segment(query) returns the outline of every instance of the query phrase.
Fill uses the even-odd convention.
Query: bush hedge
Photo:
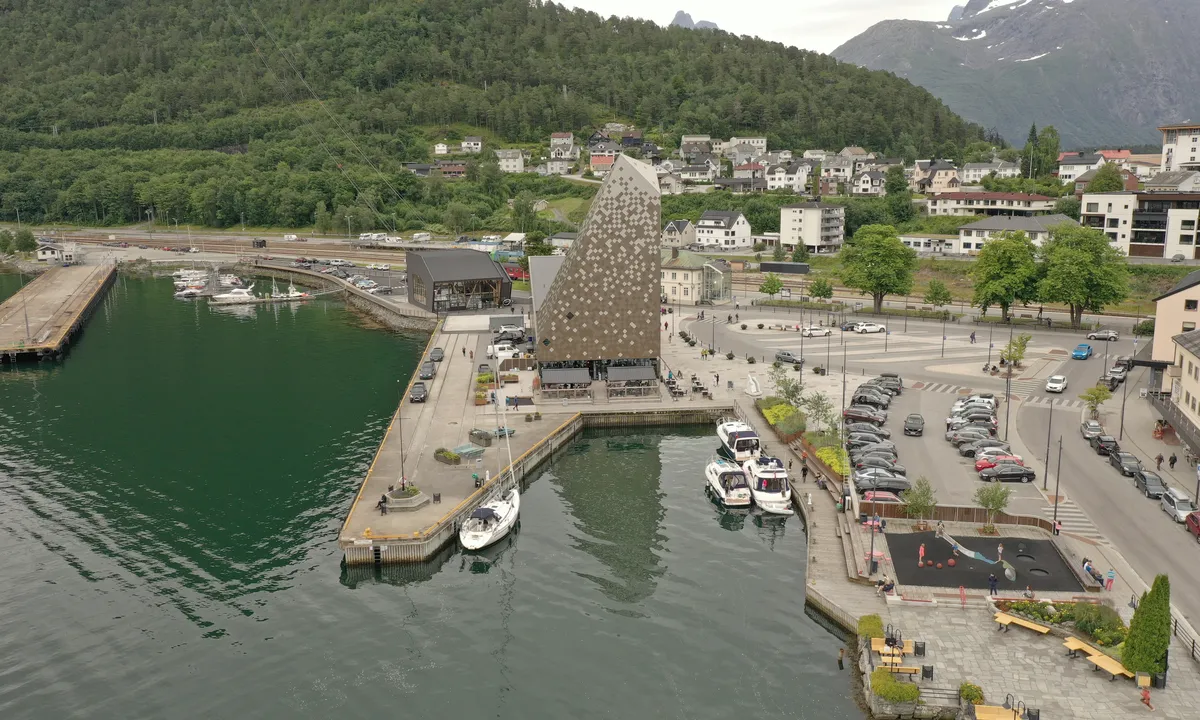
[[[920,697],[920,688],[916,683],[902,682],[896,679],[895,675],[886,669],[881,667],[873,671],[871,675],[871,688],[873,693],[882,699],[894,704],[905,703],[915,703]]]
[[[1108,606],[1090,603],[1015,601],[1004,604],[1004,610],[1027,616],[1051,624],[1073,623],[1076,630],[1085,635],[1100,647],[1112,648],[1121,644],[1125,641],[1128,631],[1118,613]]]
[[[777,405],[784,403],[782,399],[776,396],[766,396],[755,400],[755,405],[760,411],[764,411]]]
[[[1155,326],[1155,319],[1148,319],[1138,322],[1133,329],[1133,334],[1139,336],[1151,336],[1154,334]]]
[[[1162,673],[1165,669],[1165,661],[1171,635],[1170,588],[1168,577],[1160,574],[1155,579],[1150,591],[1143,596],[1133,616],[1123,652],[1123,663],[1128,670],[1135,672]]]
[[[859,617],[857,625],[857,635],[861,638],[884,638],[884,628],[881,617],[877,614],[869,614]]]
[[[968,682],[963,682],[959,688],[959,694],[961,699],[966,702],[972,704],[983,704],[985,699],[981,686]]]
[[[785,403],[780,403],[762,410],[763,415],[771,426],[777,426],[781,422],[797,412],[795,407]]]
[[[844,477],[849,474],[849,459],[844,450],[839,446],[829,446],[818,448],[816,452],[817,457],[834,473]]]

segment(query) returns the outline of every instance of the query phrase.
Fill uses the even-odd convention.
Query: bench
[[[1110,681],[1115,680],[1118,675],[1133,678],[1134,674],[1128,670],[1118,661],[1106,655],[1101,654],[1088,656],[1087,660],[1095,666],[1093,671],[1105,670],[1111,674]]]
[[[1075,637],[1069,637],[1062,645],[1068,649],[1067,656],[1073,658],[1078,657],[1078,653],[1082,651],[1086,655],[1090,656],[1104,654],[1089,644]]]
[[[912,655],[914,651],[914,645],[912,640],[904,640],[902,645],[898,648],[892,648],[887,645],[884,638],[871,638],[871,651],[882,654],[885,650],[890,651],[900,650],[902,655]]]
[[[1001,706],[975,705],[973,709],[976,720],[1013,720],[1014,714],[1013,709],[1007,709]]]
[[[1007,632],[1012,624],[1021,626],[1043,635],[1049,633],[1049,628],[1040,624],[1025,620],[1007,613],[997,612],[994,618],[998,625],[998,630],[1003,630]]]
[[[922,668],[909,666],[900,666],[884,665],[883,667],[890,672],[897,675],[906,675],[912,678],[919,676]]]

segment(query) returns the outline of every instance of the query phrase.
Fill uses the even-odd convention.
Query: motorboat
[[[465,550],[479,550],[487,547],[504,538],[513,528],[518,520],[520,503],[520,496],[517,488],[513,487],[493,499],[486,501],[473,511],[460,528],[459,535],[460,543]]]
[[[286,291],[281,292],[277,291],[273,291],[271,295],[271,299],[294,300],[300,300],[312,297],[309,293],[298,291],[294,285],[289,285]]]
[[[219,276],[219,281],[222,287],[239,287],[243,284],[240,278],[231,274],[224,274]]]
[[[206,270],[191,269],[180,269],[172,272],[172,277],[179,279],[201,277],[205,277],[209,274]]]
[[[174,293],[174,298],[187,299],[198,297],[203,294],[203,287],[199,288],[189,288],[191,287],[179,290]]]
[[[234,288],[225,293],[218,294],[213,296],[212,300],[219,303],[242,302],[249,302],[258,299],[252,294],[253,284],[247,288]]]
[[[717,427],[717,434],[722,444],[721,451],[723,455],[739,464],[758,457],[761,453],[761,446],[758,436],[752,427],[745,422],[733,420],[719,423]]]
[[[783,462],[780,458],[761,456],[743,463],[743,468],[750,480],[750,490],[754,503],[765,512],[780,515],[791,515],[795,513],[791,500],[791,490],[787,472]]]
[[[745,473],[737,464],[724,458],[716,457],[705,468],[708,492],[715,496],[721,505],[728,507],[750,507],[752,500],[750,489]]]

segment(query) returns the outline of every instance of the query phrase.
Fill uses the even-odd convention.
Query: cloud
[[[589,10],[607,17],[612,15],[645,18],[661,24],[669,23],[679,9],[689,13],[695,21],[706,20],[714,22],[724,30],[741,35],[754,35],[765,39],[826,53],[880,21],[888,19],[945,20],[954,4],[965,4],[967,0],[752,0],[739,4],[716,0],[559,0],[563,5]]]

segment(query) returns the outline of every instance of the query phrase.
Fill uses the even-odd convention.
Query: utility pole
[[[1054,401],[1052,397],[1050,400],[1050,413],[1048,421],[1046,464],[1045,462],[1046,468],[1043,483],[1043,490],[1047,490],[1048,477],[1049,473],[1049,466],[1051,442],[1051,432],[1054,408]]]
[[[1061,475],[1062,445],[1062,438],[1060,434],[1058,453],[1058,458],[1056,474],[1056,483],[1054,507],[1053,520],[1057,528],[1057,516],[1059,500],[1059,490]],[[1198,471],[1198,477],[1200,477],[1200,471]]]
[[[943,314],[943,331],[941,347],[941,357],[944,358],[944,354],[946,338],[946,316],[947,315]]]
[[[844,412],[846,408],[846,385],[847,381],[846,354],[846,346],[843,342],[843,372],[842,395],[842,407]]]
[[[1129,375],[1130,369],[1127,367],[1125,380],[1122,384],[1123,390],[1120,425],[1119,440],[1123,440],[1123,434],[1125,411],[1128,391]],[[1137,352],[1137,337],[1135,334],[1134,339],[1134,349],[1132,357],[1136,358]]]

